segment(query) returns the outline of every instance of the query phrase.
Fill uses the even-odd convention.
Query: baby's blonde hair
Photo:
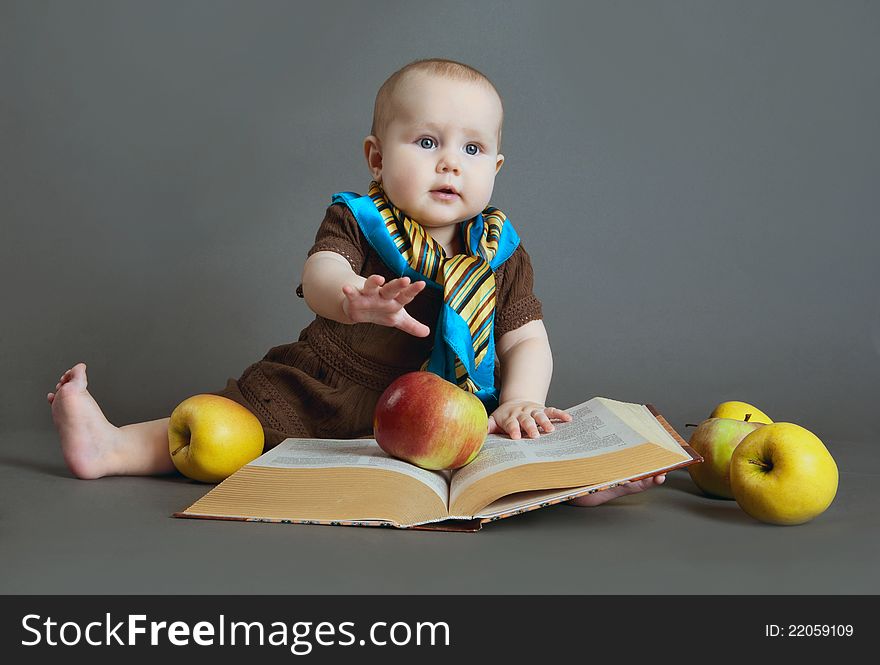
[[[398,86],[408,73],[421,72],[434,76],[455,80],[480,83],[488,87],[498,98],[502,105],[502,116],[499,121],[498,136],[498,145],[500,150],[503,116],[503,103],[500,95],[491,80],[481,72],[471,66],[449,59],[432,58],[413,61],[395,72],[383,83],[376,95],[371,130],[371,134],[378,137],[386,128],[392,117],[394,96]]]

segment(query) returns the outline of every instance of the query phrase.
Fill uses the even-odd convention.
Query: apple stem
[[[182,445],[178,447],[178,448],[171,452],[171,456],[173,457],[174,456],[189,444],[182,444]]]
[[[759,466],[763,469],[768,470],[772,469],[774,465],[763,462],[759,460],[753,459],[749,459],[749,463]]]
[[[752,414],[751,413],[747,413],[744,418],[744,421],[747,422],[748,422]]]
[[[698,427],[698,425],[696,424],[691,423],[687,423],[686,422],[685,427]]]

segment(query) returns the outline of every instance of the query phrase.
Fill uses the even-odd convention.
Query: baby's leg
[[[600,505],[621,496],[639,492],[661,484],[665,481],[665,475],[658,476],[632,482],[592,494],[588,494],[566,502],[568,504],[583,507],[590,507]]]
[[[71,471],[79,478],[91,479],[109,475],[154,475],[172,472],[175,468],[170,457],[167,434],[168,418],[135,424],[117,428],[108,421],[97,403],[87,390],[86,364],[80,363],[63,374],[53,393],[48,393],[47,398],[52,410],[52,417],[59,434],[64,458]]]

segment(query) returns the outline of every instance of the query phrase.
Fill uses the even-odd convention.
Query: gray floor
[[[45,593],[258,593],[360,593],[741,594],[862,594],[879,592],[880,521],[878,514],[880,455],[877,445],[827,442],[841,472],[839,495],[827,512],[809,524],[793,527],[775,527],[754,522],[733,503],[701,497],[685,471],[674,472],[664,486],[592,509],[556,506],[492,524],[473,534],[344,527],[275,525],[174,519],[170,514],[187,506],[208,489],[183,478],[110,478],[93,481],[74,480],[64,465],[53,430],[4,433],[0,442],[0,593]]]

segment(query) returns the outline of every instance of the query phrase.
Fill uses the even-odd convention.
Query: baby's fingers
[[[412,301],[418,293],[422,291],[426,285],[426,282],[422,281],[417,281],[409,285],[400,291],[400,292],[396,297],[397,301],[401,303],[401,305],[405,305]]]
[[[545,433],[554,431],[555,427],[546,413],[542,411],[536,411],[534,414],[534,419],[537,425],[543,429]]]
[[[388,301],[396,299],[410,285],[410,281],[409,277],[402,277],[391,281],[390,281],[379,289],[379,294],[382,299]]]
[[[507,419],[504,425],[504,429],[511,439],[517,440],[521,438],[520,422],[516,417],[512,416]]]
[[[407,333],[417,337],[427,337],[430,333],[430,328],[413,318],[404,311],[404,316],[400,322],[395,327]]]
[[[519,417],[519,423],[523,432],[524,432],[531,438],[538,438],[540,435],[535,419],[528,415],[525,414]]]
[[[553,407],[545,407],[544,412],[548,417],[552,419],[556,419],[564,422],[568,422],[572,420],[572,416],[563,410]]]
[[[361,291],[362,295],[369,297],[377,295],[381,286],[385,283],[384,277],[380,275],[372,275],[367,278]]]
[[[401,305],[406,305],[423,289],[426,283],[423,281],[411,282],[410,277],[402,277],[391,281],[381,288],[379,292],[382,299],[386,301],[395,300]]]

